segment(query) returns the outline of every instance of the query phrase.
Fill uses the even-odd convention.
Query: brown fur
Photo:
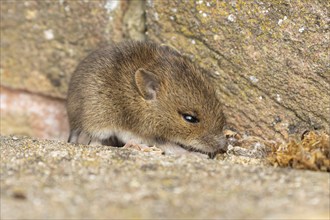
[[[168,47],[149,42],[126,42],[100,49],[92,53],[80,63],[73,75],[69,86],[67,106],[71,131],[71,138],[83,132],[93,138],[100,139],[97,132],[104,130],[128,131],[143,139],[148,140],[146,144],[159,143],[171,143],[205,152],[215,152],[224,146],[224,139],[222,135],[222,130],[225,123],[221,105],[215,94],[215,90],[203,72],[199,70],[187,59],[174,50]],[[200,123],[189,123],[183,119],[182,113],[188,113],[198,117]]]

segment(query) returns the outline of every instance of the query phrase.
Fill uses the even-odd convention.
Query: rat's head
[[[177,55],[161,59],[160,62],[148,69],[141,68],[135,72],[135,83],[139,92],[143,99],[146,112],[144,120],[144,124],[146,128],[145,133],[160,140],[176,143],[186,149],[208,153],[213,153],[225,149],[226,142],[222,132],[225,121],[221,106],[211,82],[207,81],[206,76],[200,71],[190,62],[181,56]]]

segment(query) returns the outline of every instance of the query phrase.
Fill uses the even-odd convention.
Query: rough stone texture
[[[140,1],[117,1],[109,0],[87,1],[68,1],[64,0],[54,1],[19,1],[3,0],[1,4],[1,85],[9,87],[27,90],[31,92],[38,93],[55,97],[65,98],[68,84],[71,75],[79,61],[85,57],[88,53],[97,48],[115,41],[121,41],[125,39],[143,39],[145,26],[144,17],[144,3]]]
[[[0,124],[0,135],[7,135],[14,134],[19,135],[32,136],[49,139],[59,139],[66,140],[68,137],[69,130],[65,105],[64,101],[60,99],[51,98],[35,94],[24,92],[17,90],[13,90],[0,87],[1,91],[0,96],[1,103],[0,108],[0,113],[1,117]]]
[[[8,0],[0,0],[0,12],[1,20],[0,24],[1,36],[0,46],[1,108],[1,134],[21,134],[44,138],[67,138],[67,120],[65,116],[64,99],[66,95],[69,79],[77,64],[91,51],[106,44],[127,39],[143,40],[145,29],[144,1],[116,1],[112,0],[74,1],[61,0],[57,1],[38,1],[28,0],[24,1]]]
[[[83,218],[96,219],[102,218],[129,219],[181,218],[218,219],[222,218],[231,219],[240,219],[244,218],[255,219],[329,219],[330,208],[329,199],[329,174],[323,173],[283,169],[247,164],[238,164],[233,160],[213,160],[196,157],[179,157],[156,155],[152,153],[144,153],[134,150],[96,146],[71,145],[53,141],[40,141],[33,139],[9,137],[0,137],[1,151],[1,219],[13,218],[18,219],[44,219],[48,218],[57,219]]]
[[[147,15],[148,38],[171,45],[183,52],[203,68],[208,69],[219,89],[219,95],[225,105],[225,109],[229,124],[233,127],[248,134],[253,134],[280,140],[287,139],[290,134],[299,133],[304,129],[324,129],[329,132],[330,99],[329,42],[329,19],[327,11],[327,1],[303,1],[299,0],[291,1],[228,1],[206,0],[188,1],[147,1],[146,11]]]

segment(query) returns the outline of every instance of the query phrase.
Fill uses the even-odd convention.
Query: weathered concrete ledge
[[[0,137],[1,151],[1,219],[36,219],[55,218],[59,219],[82,218],[114,218],[118,219],[147,218],[198,218],[202,219],[223,218],[230,218],[307,219],[329,219],[329,173],[281,169],[248,163],[244,165],[235,163],[231,159],[221,160],[215,160],[192,157],[179,157],[159,155],[151,152],[145,153],[133,150],[104,147],[76,146],[60,142],[26,138]]]

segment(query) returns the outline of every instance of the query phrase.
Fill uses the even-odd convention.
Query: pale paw
[[[163,151],[160,149],[154,146],[150,147],[148,145],[144,144],[137,144],[133,142],[128,142],[122,147],[128,149],[133,149],[144,152],[151,152],[159,154],[163,154]]]

